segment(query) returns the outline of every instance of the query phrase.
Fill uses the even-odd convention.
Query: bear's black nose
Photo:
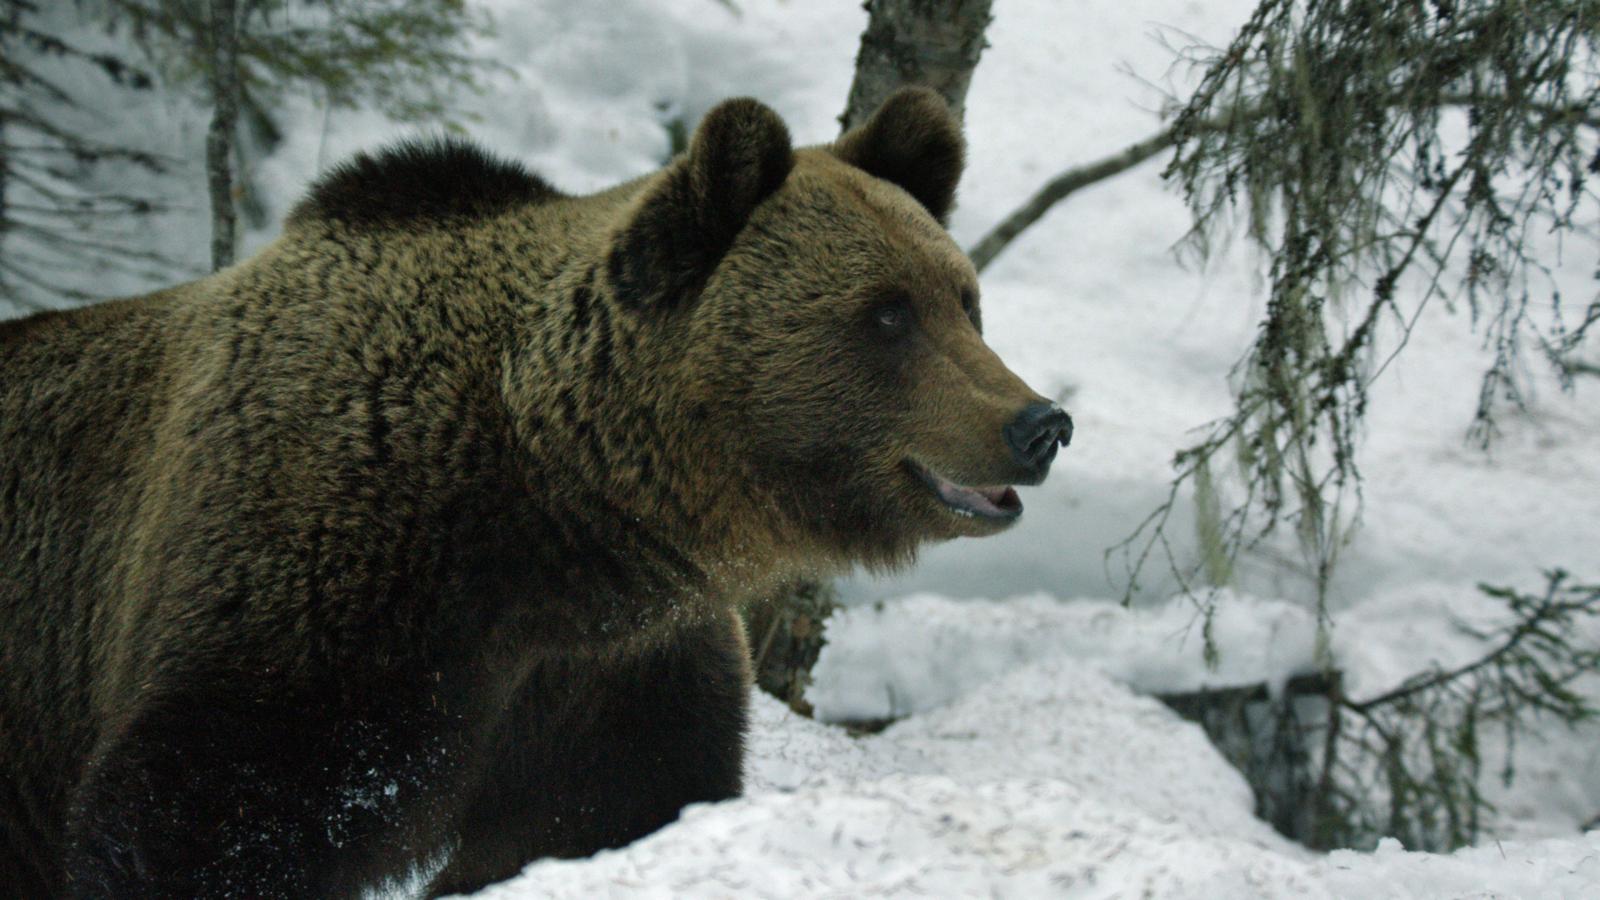
[[[1037,403],[1027,407],[1003,429],[1005,439],[1013,453],[1014,459],[1036,479],[1042,479],[1054,457],[1058,447],[1069,445],[1073,431],[1072,419],[1065,411],[1051,403]]]

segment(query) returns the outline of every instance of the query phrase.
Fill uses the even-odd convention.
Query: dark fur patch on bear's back
[[[521,204],[540,202],[562,196],[553,187],[518,163],[500,158],[469,141],[451,137],[402,141],[375,154],[360,153],[319,179],[290,215],[291,224],[311,220],[332,220],[354,225],[392,226],[414,221],[432,222],[493,216]]]

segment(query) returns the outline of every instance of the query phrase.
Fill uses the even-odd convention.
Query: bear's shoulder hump
[[[499,157],[470,141],[452,137],[404,140],[374,154],[360,153],[320,177],[290,215],[290,225],[311,221],[337,221],[349,226],[392,227],[409,223],[484,218],[500,214],[516,206],[547,201],[562,196],[552,186],[519,163]]]

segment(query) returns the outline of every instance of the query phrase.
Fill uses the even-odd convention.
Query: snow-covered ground
[[[1600,883],[1600,833],[1531,842],[1502,841],[1448,855],[1408,853],[1390,841],[1373,853],[1337,852],[1321,857],[1292,844],[1252,817],[1249,789],[1195,728],[1089,667],[1062,659],[1017,669],[956,701],[861,740],[799,717],[758,693],[746,798],[687,810],[678,823],[630,846],[585,860],[536,862],[515,879],[478,893],[481,898],[707,897],[746,898],[923,896],[927,897],[1258,898],[1592,897]]]
[[[1170,251],[1188,222],[1154,162],[1074,196],[1017,240],[983,277],[987,340],[1031,384],[1068,402],[1078,433],[1047,485],[1025,493],[1025,521],[1002,537],[932,548],[909,573],[844,583],[850,610],[833,620],[811,698],[824,718],[909,717],[880,734],[858,740],[757,697],[746,798],[688,811],[680,822],[628,848],[583,861],[541,862],[483,897],[751,896],[1600,897],[1600,833],[1576,830],[1600,812],[1600,730],[1546,729],[1525,740],[1514,787],[1486,785],[1499,805],[1498,838],[1449,856],[1403,852],[1309,854],[1252,818],[1249,789],[1193,727],[1141,693],[1280,679],[1313,663],[1316,636],[1305,583],[1287,568],[1258,560],[1218,608],[1219,668],[1205,667],[1195,613],[1152,571],[1131,610],[1111,602],[1123,588],[1102,556],[1164,497],[1172,452],[1229,405],[1225,374],[1251,339],[1263,307],[1257,259],[1227,252],[1203,272],[1178,265]],[[1456,664],[1480,651],[1453,623],[1492,621],[1497,610],[1474,589],[1478,580],[1536,588],[1543,567],[1600,577],[1600,384],[1567,396],[1534,369],[1534,411],[1509,418],[1491,453],[1464,441],[1486,354],[1465,313],[1434,306],[1373,394],[1363,526],[1341,560],[1331,647],[1355,697],[1379,692],[1431,664]],[[667,120],[695,118],[725,96],[753,95],[776,107],[802,142],[833,138],[865,16],[858,0],[736,0],[737,15],[713,0],[479,0],[495,14],[499,32],[479,49],[506,68],[459,108],[470,134],[502,154],[525,160],[567,191],[587,191],[654,169],[668,153]],[[1253,0],[1000,0],[967,105],[970,163],[951,230],[968,246],[1058,170],[1111,153],[1155,130],[1162,84],[1180,93],[1186,77],[1153,34],[1224,42]],[[253,169],[276,222],[319,170],[355,151],[419,129],[356,111],[327,114],[308,98],[283,111],[284,144]],[[149,134],[155,150],[188,156],[193,190],[151,233],[198,267],[206,246],[201,152],[205,118],[176,102],[106,114],[106,134]],[[1592,297],[1596,246],[1568,244],[1561,276],[1570,298]],[[248,233],[247,250],[272,239],[276,225]]]

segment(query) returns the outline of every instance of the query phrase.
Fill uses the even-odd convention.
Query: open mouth
[[[1010,520],[1019,517],[1023,508],[1017,493],[1011,486],[964,486],[944,478],[915,461],[907,460],[908,467],[925,483],[952,512],[962,516],[994,520]]]

